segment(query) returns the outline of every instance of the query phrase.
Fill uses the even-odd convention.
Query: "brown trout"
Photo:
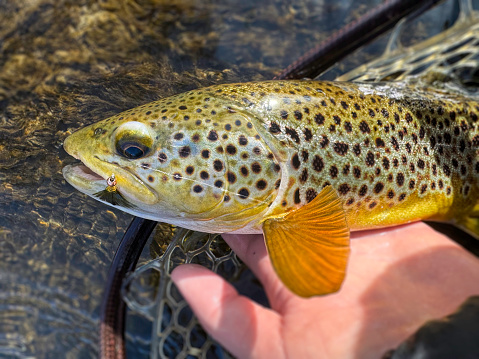
[[[105,189],[105,179],[115,176],[115,190],[123,200],[114,202],[100,196],[101,200],[134,215],[210,233],[236,232],[243,233],[263,232],[273,266],[284,284],[296,294],[307,297],[339,290],[345,275],[349,250],[349,231],[390,226],[423,219],[454,222],[474,234],[479,233],[476,204],[478,196],[479,103],[467,98],[431,89],[423,90],[400,83],[359,84],[339,82],[290,81],[270,81],[213,86],[173,96],[129,110],[80,130],[68,137],[64,144],[65,150],[85,165],[64,167],[64,175],[69,184],[95,198]]]

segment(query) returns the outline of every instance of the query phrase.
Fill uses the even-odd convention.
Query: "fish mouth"
[[[91,184],[90,187],[97,187],[97,182],[101,182],[101,187],[105,187],[106,182],[104,178],[86,166],[82,163],[78,163],[76,164],[68,165],[64,167],[62,171],[65,178],[69,183],[75,186],[74,183],[80,180],[82,184]]]
[[[156,193],[138,177],[135,174],[115,163],[111,163],[94,156],[88,159],[73,155],[82,162],[80,163],[65,166],[62,171],[63,175],[67,182],[80,191],[94,197],[98,197],[98,193],[102,192],[108,187],[106,179],[114,175],[117,182],[116,189],[130,204],[137,206],[144,204],[155,204],[158,200]]]

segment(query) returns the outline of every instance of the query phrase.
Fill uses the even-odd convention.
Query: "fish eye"
[[[146,146],[138,142],[127,141],[127,142],[118,141],[117,146],[117,152],[121,155],[127,158],[132,159],[138,159],[143,157],[149,152],[149,148]]]
[[[147,156],[151,151],[153,144],[153,136],[147,126],[142,123],[135,121],[131,121],[123,124],[115,131],[114,141],[114,145],[118,154],[119,155],[126,158],[135,160]]]

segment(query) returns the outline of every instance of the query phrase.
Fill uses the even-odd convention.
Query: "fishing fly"
[[[116,178],[114,174],[106,179],[107,187],[103,190],[93,194],[96,197],[104,201],[116,206],[120,206],[130,208],[134,208],[134,205],[124,198],[122,194],[118,190],[116,186],[117,182]]]

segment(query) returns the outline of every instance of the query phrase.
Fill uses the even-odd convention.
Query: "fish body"
[[[296,243],[315,243],[316,238],[326,238],[325,255],[314,260],[346,266],[349,231],[383,227],[424,219],[454,221],[476,234],[477,224],[471,218],[478,196],[479,104],[472,99],[431,89],[413,88],[403,83],[362,84],[358,83],[303,81],[268,81],[221,85],[186,92],[129,110],[80,130],[67,138],[64,144],[66,151],[83,162],[92,172],[85,171],[84,167],[65,167],[64,177],[78,189],[92,196],[106,186],[104,180],[112,174],[116,177],[118,190],[130,205],[118,207],[132,214],[206,232],[263,233],[276,270],[288,266],[275,241],[286,247]],[[296,290],[300,295],[311,296],[311,291]],[[331,254],[328,248],[337,248],[341,255]],[[288,282],[288,274],[280,273],[280,278]],[[327,236],[339,238],[329,244]],[[307,244],[304,249],[307,253],[313,244]]]

